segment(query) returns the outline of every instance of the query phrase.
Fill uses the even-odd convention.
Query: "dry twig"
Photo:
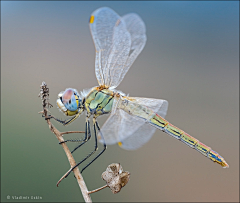
[[[99,191],[109,186],[107,185],[105,185],[99,188],[88,192],[88,194],[94,193]]]
[[[40,87],[40,93],[39,95],[41,98],[42,99],[43,111],[38,113],[43,113],[44,116],[48,124],[50,129],[56,136],[59,142],[63,142],[62,144],[61,144],[66,154],[72,169],[76,164],[76,163],[69,149],[64,141],[64,140],[62,136],[63,134],[76,133],[84,133],[81,131],[77,131],[61,132],[56,129],[52,124],[50,121],[50,116],[49,118],[47,114],[49,106],[50,107],[52,107],[52,105],[48,102],[49,98],[49,88],[47,88],[47,84],[44,82],[42,82],[42,84]],[[73,171],[74,174],[76,178],[81,191],[84,198],[85,202],[92,202],[92,201],[85,183],[83,178],[77,166]],[[58,185],[65,176],[65,175],[58,181],[57,185],[58,187]]]

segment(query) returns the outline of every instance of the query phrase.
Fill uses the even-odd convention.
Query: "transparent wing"
[[[150,98],[136,97],[130,97],[130,99],[139,104],[142,105],[146,106],[151,109],[156,113],[162,117],[165,118],[165,117],[167,113],[168,106],[168,102],[166,100]]]
[[[125,149],[128,150],[134,150],[138,148],[139,148],[149,141],[154,133],[155,133],[156,130],[157,129],[146,123],[143,123],[134,133],[122,141],[120,146]],[[141,122],[143,122],[142,120]],[[132,124],[134,124],[133,122]]]
[[[92,14],[90,20],[90,28],[96,50],[95,67],[95,71],[97,79],[100,85],[104,85],[110,87],[117,87],[120,83],[124,77],[126,73],[145,45],[146,39],[145,30],[145,26],[143,22],[139,16],[135,14],[129,14],[121,17],[111,9],[105,7],[96,10]]]
[[[141,52],[143,49],[146,43],[147,38],[146,35],[146,28],[144,23],[140,17],[138,15],[134,13],[130,13],[130,14],[125,15],[122,17],[124,21],[131,36],[131,46],[128,59],[127,60],[124,67],[121,72],[121,74],[119,78],[119,80],[115,80],[115,84],[111,86],[116,86],[116,87],[120,84],[124,77],[127,72],[135,60]]]
[[[90,28],[96,50],[95,69],[96,76],[100,85],[112,86],[110,82],[114,80],[114,75],[119,74],[119,70],[123,67],[127,59],[131,44],[131,37],[128,31],[124,22],[119,15],[109,8],[103,7],[105,8],[100,8],[93,12],[90,21]]]
[[[119,101],[115,100],[114,103],[113,112],[103,126],[101,130],[103,134],[106,144],[111,145],[119,142],[123,143],[121,147],[128,150],[132,150],[136,149],[140,147],[147,142],[151,138],[154,133],[156,129],[150,125],[143,119],[133,116],[118,108],[116,104]],[[130,99],[139,104],[144,105],[151,109],[158,114],[163,117],[167,114],[168,102],[164,100],[134,97]],[[102,142],[102,140],[99,141]]]

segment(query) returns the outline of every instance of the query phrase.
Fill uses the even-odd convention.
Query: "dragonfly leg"
[[[96,127],[99,132],[101,135],[101,132],[98,124],[95,118],[93,118],[94,127],[95,143],[95,149],[87,156],[81,161],[73,167],[72,168],[65,177],[66,178],[73,170],[73,169],[77,167],[82,163],[96,152],[98,148],[97,142],[97,138]],[[104,141],[104,149],[89,163],[81,170],[81,173],[93,162],[106,150],[106,145]]]
[[[90,140],[91,136],[90,126],[89,117],[87,117],[86,120],[86,125],[85,130],[86,128],[85,133],[85,138],[83,140],[79,140],[83,142],[82,143],[72,150],[71,153],[72,153],[79,148],[89,140]]]
[[[78,113],[69,119],[63,120],[61,120],[51,115],[48,115],[47,118],[44,119],[47,119],[52,118],[58,122],[65,126],[71,123],[75,120],[80,116],[84,109],[82,108],[81,108]]]
[[[100,134],[103,140],[103,143],[104,147],[102,151],[89,163],[81,170],[81,173],[91,164],[105,151],[107,147],[106,146],[106,142],[105,144],[104,138],[101,131],[100,132],[100,128],[97,121],[94,119],[94,130],[95,136],[96,146],[97,144],[97,136],[95,128],[96,125],[98,131]]]
[[[48,115],[49,118],[52,118],[58,122],[65,126],[69,124],[79,117],[80,115],[81,114],[76,114],[76,115],[69,119],[63,120],[61,120],[51,115]],[[48,119],[47,117],[46,119]]]
[[[63,120],[61,120],[51,115],[48,115],[45,119],[45,120],[53,118],[55,120],[60,123],[64,126],[65,126],[71,123],[78,118],[81,114],[83,110],[81,109],[78,113],[69,119]],[[62,142],[59,142],[59,144],[61,144],[67,142],[81,142],[85,140],[84,138],[84,140],[82,139],[78,140],[80,139],[73,140],[69,139],[70,140],[66,140]],[[44,118],[44,115],[43,116]]]

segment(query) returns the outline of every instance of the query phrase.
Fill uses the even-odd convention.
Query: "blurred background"
[[[170,103],[166,119],[207,145],[224,157],[230,166],[230,169],[223,169],[199,153],[161,131],[157,131],[151,140],[141,148],[135,151],[125,151],[116,145],[108,147],[107,151],[84,172],[83,176],[90,191],[106,184],[100,176],[110,163],[121,163],[123,169],[131,173],[130,181],[119,194],[113,195],[108,188],[91,195],[93,201],[98,202],[150,201],[165,202],[239,202],[239,1],[228,1],[199,2],[195,1],[181,2],[112,1],[55,1],[27,2],[1,1],[1,202],[13,202],[12,196],[29,196],[28,202],[76,202],[83,201],[78,185],[72,174],[56,188],[56,183],[70,167],[65,154],[54,135],[50,131],[45,121],[38,112],[42,110],[41,101],[38,97],[40,84],[45,81],[50,89],[50,101],[54,106],[50,111],[55,116],[64,119],[64,115],[55,107],[58,93],[70,87],[79,91],[98,85],[94,70],[95,51],[89,29],[88,21],[91,14],[95,9],[105,6],[112,8],[120,15],[134,12],[140,15],[147,27],[147,41],[146,46],[117,89],[133,96],[166,99]],[[84,130],[85,120],[84,115],[68,127],[64,127],[53,121],[54,125],[61,131]],[[74,154],[78,162],[95,147],[92,140]],[[98,118],[101,126],[107,117]],[[76,144],[71,143],[67,145],[72,149]],[[74,138],[80,138],[82,135],[70,135]],[[42,198],[38,200],[31,199],[32,196]]]

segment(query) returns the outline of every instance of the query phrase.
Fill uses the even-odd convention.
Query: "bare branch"
[[[49,128],[56,136],[59,142],[64,142],[61,144],[66,154],[70,164],[71,168],[73,168],[76,164],[76,163],[69,149],[64,141],[63,137],[61,136],[64,134],[75,133],[79,133],[83,131],[77,131],[61,132],[56,129],[52,124],[50,121],[50,116],[49,118],[47,114],[48,110],[47,108],[51,108],[53,106],[48,102],[49,98],[49,88],[47,88],[47,84],[44,82],[42,82],[42,84],[40,87],[40,91],[39,98],[40,96],[42,100],[43,110],[44,111],[40,113],[43,113],[46,120],[49,126]],[[76,178],[81,191],[84,198],[85,202],[92,202],[91,198],[88,192],[88,190],[85,183],[83,178],[77,166],[76,168],[74,168],[73,172]],[[60,178],[57,185],[61,182],[61,180]]]
[[[88,194],[94,193],[99,191],[107,187],[108,187],[108,185],[104,185],[106,186],[103,186],[99,188],[88,192]]]

